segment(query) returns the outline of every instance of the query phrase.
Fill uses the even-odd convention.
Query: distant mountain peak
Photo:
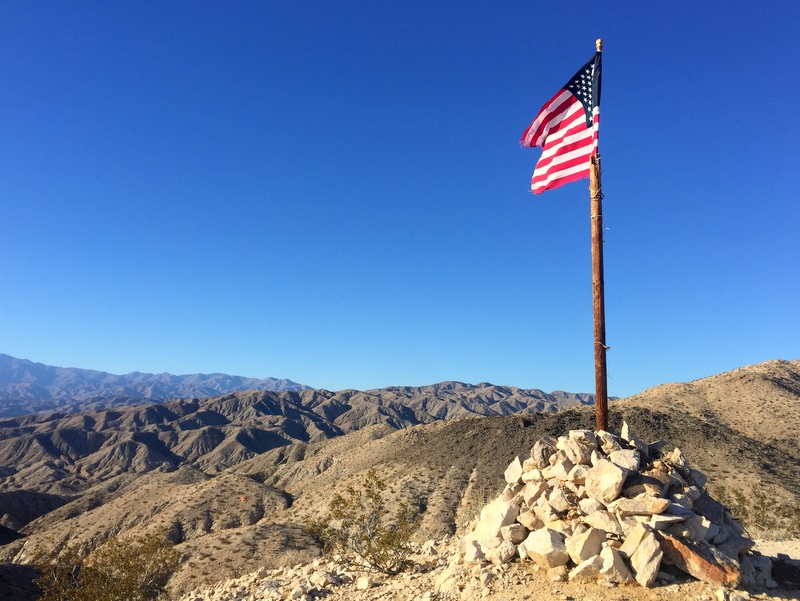
[[[72,412],[85,409],[162,401],[174,398],[210,397],[247,390],[288,391],[297,392],[311,388],[287,379],[269,378],[257,379],[218,373],[175,375],[166,372],[155,374],[136,371],[121,375],[87,369],[56,367],[14,357],[0,353],[0,417],[55,410]]]

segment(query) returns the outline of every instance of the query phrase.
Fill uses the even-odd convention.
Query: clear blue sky
[[[800,175],[797,66],[800,62],[800,2],[402,2],[18,1],[0,4],[0,352],[49,364],[113,372],[226,373],[254,377],[282,377],[329,390],[427,384],[448,379],[584,392],[594,391],[588,186],[585,180],[535,197],[527,191],[539,149],[520,149],[518,139],[539,109],[593,53],[596,37],[605,41],[600,149],[603,159],[609,394],[626,396],[660,383],[695,379],[766,359],[800,359]]]

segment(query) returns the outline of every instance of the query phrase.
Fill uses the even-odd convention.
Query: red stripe
[[[572,106],[580,102],[570,93],[557,102],[563,91],[558,94],[545,105],[523,135],[521,142],[525,145],[533,147],[540,146],[546,142],[547,137],[560,130],[562,126],[570,123],[574,120],[572,117],[564,119]]]
[[[561,142],[550,145],[546,144],[543,150],[544,152],[537,165],[548,165],[559,156],[594,144],[592,132],[589,131],[583,126],[573,131],[571,131],[569,135],[585,133],[586,135],[569,143],[565,143]],[[556,151],[552,154],[548,154],[554,150]]]
[[[556,178],[548,182],[546,186],[537,189],[534,184],[535,180],[532,181],[532,193],[539,194],[546,190],[553,189],[565,184],[589,177],[589,170],[588,166],[585,170],[567,175],[560,178]]]

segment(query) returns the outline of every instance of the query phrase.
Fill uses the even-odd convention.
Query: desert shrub
[[[41,601],[141,601],[157,599],[164,593],[166,582],[178,566],[180,555],[165,537],[159,534],[150,534],[131,540],[110,539],[86,557],[76,545],[68,545],[59,551],[48,552],[37,550],[33,562],[42,575],[35,582],[42,592]]]
[[[778,498],[773,491],[761,485],[757,486],[751,486],[747,493],[738,488],[733,488],[729,490],[722,485],[718,485],[714,491],[717,499],[730,508],[733,515],[744,527],[755,535],[783,536],[789,538],[800,536],[800,504]]]
[[[392,516],[386,506],[384,492],[387,487],[374,470],[369,470],[361,488],[348,487],[344,495],[337,494],[332,498],[327,514],[320,520],[307,522],[307,531],[321,544],[325,553],[339,553],[348,563],[389,574],[397,574],[410,566],[411,538],[419,527],[421,515],[418,508],[413,509],[403,502]]]

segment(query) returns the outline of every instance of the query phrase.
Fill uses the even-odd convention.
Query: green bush
[[[748,493],[738,488],[733,488],[729,490],[722,485],[718,485],[714,490],[717,500],[729,507],[733,515],[752,535],[791,538],[800,536],[800,504],[782,499],[774,495],[774,490],[760,483],[760,486],[751,486]]]
[[[388,574],[396,574],[408,568],[410,564],[408,558],[411,552],[411,538],[420,525],[420,513],[401,503],[394,516],[387,510],[383,494],[387,487],[373,469],[367,473],[361,490],[348,486],[344,495],[337,494],[332,498],[327,515],[318,521],[312,521],[307,524],[307,531],[323,546],[323,552],[340,554],[349,563]]]
[[[59,551],[47,552],[36,550],[33,563],[42,575],[35,582],[42,592],[41,601],[143,601],[157,599],[164,593],[167,580],[178,567],[180,555],[163,535],[150,534],[131,540],[110,539],[86,557],[76,545],[68,545]]]

